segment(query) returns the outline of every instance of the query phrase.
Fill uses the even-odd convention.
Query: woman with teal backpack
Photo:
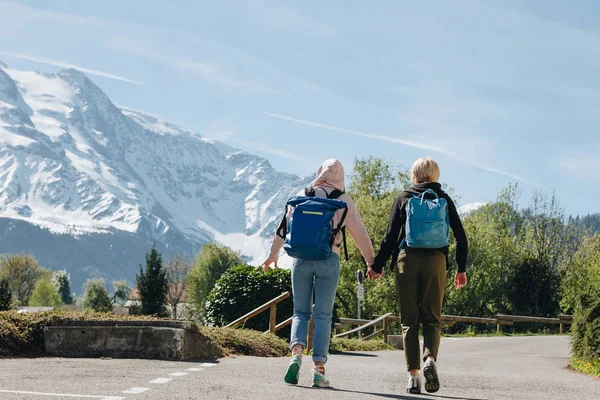
[[[438,182],[440,172],[438,164],[429,157],[418,159],[412,166],[411,177],[413,185],[398,196],[392,207],[386,233],[373,266],[367,272],[368,278],[375,279],[381,275],[383,267],[393,254],[392,262],[390,266],[395,271],[405,355],[409,377],[407,391],[412,394],[421,394],[421,380],[419,374],[421,363],[419,336],[419,327],[422,323],[424,341],[422,357],[424,364],[423,371],[426,392],[437,392],[440,386],[436,363],[441,336],[441,327],[440,322],[448,262],[449,231],[451,228],[456,239],[456,259],[458,266],[455,278],[455,288],[460,289],[467,284],[466,269],[468,247],[466,235],[454,203]]]
[[[369,236],[353,201],[345,192],[343,165],[337,160],[331,159],[324,162],[319,169],[314,184],[289,200],[286,205],[286,212],[273,240],[269,256],[262,266],[266,273],[272,263],[277,268],[279,252],[282,246],[293,259],[291,268],[294,311],[292,322],[290,345],[292,355],[284,380],[290,384],[297,384],[302,360],[302,352],[307,343],[308,328],[313,312],[313,297],[314,299],[314,319],[312,387],[329,387],[329,381],[325,375],[325,366],[330,343],[333,309],[340,271],[340,247],[345,238],[345,228],[347,228],[369,267],[374,261],[374,250]]]

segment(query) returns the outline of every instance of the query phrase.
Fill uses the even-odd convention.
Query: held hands
[[[457,272],[455,276],[455,287],[456,289],[460,289],[466,285],[467,283],[467,276],[465,272]]]
[[[269,257],[261,266],[263,267],[263,271],[266,272],[267,272],[270,266],[274,263],[274,268],[277,269],[278,267],[278,259]]]
[[[383,274],[383,270],[380,274],[376,273],[369,265],[367,272],[367,275],[368,279],[373,280],[379,280]]]

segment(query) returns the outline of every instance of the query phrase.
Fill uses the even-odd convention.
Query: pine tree
[[[70,284],[71,280],[69,275],[66,270],[59,270],[54,273],[52,278],[52,282],[56,288],[61,298],[63,304],[69,305],[73,303],[73,298],[71,293]]]
[[[145,272],[140,264],[140,275],[136,274],[137,286],[141,302],[141,313],[145,315],[167,316],[168,314],[165,307],[167,300],[168,284],[165,270],[162,265],[162,257],[154,245],[146,256],[146,268]]]
[[[4,279],[0,279],[0,311],[5,311],[10,310],[11,306],[12,294],[10,290],[8,280]]]

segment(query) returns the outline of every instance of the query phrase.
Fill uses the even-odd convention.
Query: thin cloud
[[[22,54],[0,51],[0,55],[20,59],[31,61],[43,64],[51,65],[63,68],[69,68],[76,69],[87,74],[98,76],[121,81],[134,84],[145,85],[145,83],[143,82],[127,78],[117,75],[97,70],[91,69],[68,63],[45,58]]]
[[[242,80],[228,73],[222,68],[206,63],[188,59],[182,59],[170,57],[159,51],[142,47],[129,38],[125,37],[115,37],[107,40],[106,45],[113,49],[123,53],[144,58],[153,62],[164,65],[177,70],[183,71],[187,71],[205,81],[223,86],[240,88],[257,92],[266,92],[267,90],[261,86],[252,82]]]
[[[258,151],[269,154],[297,161],[306,163],[311,162],[311,160],[297,155],[287,150],[276,148],[266,144],[236,140],[229,140],[229,143],[256,151]]]
[[[262,113],[271,117],[311,126],[336,132],[383,141],[438,153],[468,164],[483,170],[503,175],[530,185],[536,185],[536,184],[519,176],[509,172],[496,168],[485,163],[469,160],[457,154],[438,146],[386,136],[378,134],[371,133],[352,130],[295,118],[263,111]]]

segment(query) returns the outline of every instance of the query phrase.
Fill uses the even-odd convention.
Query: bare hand
[[[455,276],[455,287],[456,289],[460,289],[466,285],[467,283],[467,276],[465,272],[457,272]]]
[[[369,267],[367,273],[367,275],[368,279],[373,280],[379,280],[383,274],[383,271],[380,273],[379,274],[374,271],[371,267]]]
[[[278,261],[277,259],[267,258],[267,259],[261,266],[263,267],[263,271],[266,272],[267,272],[270,266],[274,263],[274,268],[277,269],[278,267]]]

